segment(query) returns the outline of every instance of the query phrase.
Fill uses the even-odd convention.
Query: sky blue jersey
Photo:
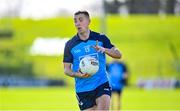
[[[111,63],[107,65],[107,69],[109,74],[108,75],[110,84],[112,88],[112,90],[121,90],[124,86],[125,85],[123,81],[124,80],[123,75],[123,74],[127,72],[127,69],[124,63],[116,61],[115,61],[111,62]]]
[[[96,88],[100,85],[108,81],[106,71],[106,58],[104,53],[98,52],[91,46],[97,45],[96,44],[96,40],[98,40],[98,45],[107,48],[111,49],[110,48],[114,47],[114,45],[112,45],[110,41],[105,35],[90,31],[90,34],[88,39],[84,41],[79,38],[78,34],[76,35],[66,43],[64,51],[64,55],[63,62],[68,63],[72,63],[72,70],[75,72],[77,72],[79,68],[79,64],[81,59],[86,56],[91,56],[96,58],[99,62],[99,69],[97,73],[88,78],[75,78],[75,83],[76,91],[77,93],[82,92],[94,90]]]

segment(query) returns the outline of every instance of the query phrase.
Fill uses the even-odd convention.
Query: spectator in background
[[[128,75],[127,70],[127,69],[126,65],[122,62],[115,60],[111,62],[112,63],[107,64],[107,70],[109,74],[108,75],[111,87],[112,87],[112,97],[111,106],[112,110],[119,110],[121,109],[121,105],[122,91],[125,85],[127,85],[128,80],[127,82]],[[114,103],[118,104],[117,105],[115,109],[115,105]]]

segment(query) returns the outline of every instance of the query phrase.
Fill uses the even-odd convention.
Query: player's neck
[[[90,34],[90,30],[88,28],[88,30],[82,33],[78,33],[79,36],[81,40],[87,40],[88,39]]]

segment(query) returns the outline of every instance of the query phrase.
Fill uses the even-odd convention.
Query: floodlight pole
[[[174,12],[176,16],[180,16],[180,0],[176,0],[174,8]]]
[[[165,17],[166,16],[167,4],[167,0],[160,0],[159,3],[160,1],[160,5],[159,12],[158,12],[160,17]]]
[[[106,31],[106,26],[107,28],[106,24],[107,26],[106,21],[106,17],[105,4],[105,0],[102,0],[101,9],[100,22],[100,32],[106,34],[107,32]]]

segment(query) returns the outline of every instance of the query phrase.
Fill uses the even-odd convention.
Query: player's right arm
[[[71,68],[71,63],[65,63],[64,61],[64,72],[67,76],[81,78],[87,78],[91,76],[88,74],[84,74],[79,71],[77,72],[73,72]]]

